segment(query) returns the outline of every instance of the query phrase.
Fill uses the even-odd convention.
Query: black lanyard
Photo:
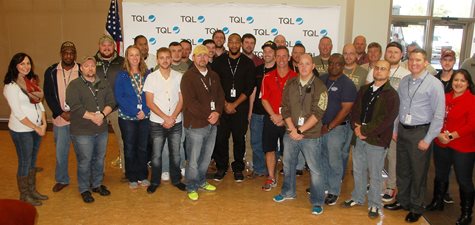
[[[300,79],[299,77],[299,86],[300,104],[300,116],[302,116],[305,99],[306,95],[311,92],[311,86],[313,83],[315,78],[316,77],[312,75],[311,81],[310,79],[304,86],[301,86]],[[305,86],[305,90],[302,94],[302,88],[304,88]]]
[[[371,94],[370,92],[371,97],[369,101],[367,102],[364,113],[363,120],[361,122],[364,124],[366,124],[367,115],[369,111],[369,108],[374,102],[378,97],[384,86],[384,84],[375,91],[372,90],[374,86],[374,83],[373,86],[369,88],[371,88]],[[370,91],[369,89],[368,91]]]
[[[427,77],[428,76],[428,72],[427,72],[421,82],[416,89],[412,95],[411,97],[410,92],[410,83],[411,79],[408,79],[408,96],[410,99],[409,112],[410,114],[410,110],[412,105],[413,99],[418,90],[424,81]]]
[[[107,74],[109,67],[110,69],[110,65],[111,63],[107,61],[104,61],[103,61],[102,68],[104,73],[104,77],[107,81]],[[105,67],[106,62],[107,62],[107,67]]]
[[[97,96],[99,89],[96,88],[94,92],[92,88],[89,83],[89,82],[86,81],[82,75],[81,77],[84,82],[88,87],[94,98],[96,105],[96,106],[97,111],[101,111],[100,110],[99,104]]]
[[[228,58],[228,62],[233,79],[232,86],[233,90],[234,89],[235,77],[235,75],[237,71],[240,60],[240,56],[238,59],[235,67],[233,71],[229,57]]]

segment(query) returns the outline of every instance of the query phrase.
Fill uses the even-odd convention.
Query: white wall
[[[388,40],[389,18],[390,14],[391,6],[390,8],[391,0],[355,0],[354,9],[354,13],[352,27],[353,25],[352,36],[353,38],[358,35],[364,35],[367,40],[367,44],[374,42],[378,42],[383,48],[383,53]],[[352,39],[349,41],[352,42]]]

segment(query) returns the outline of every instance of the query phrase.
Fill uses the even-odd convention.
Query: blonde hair
[[[136,49],[139,53],[140,54],[140,50],[135,46],[133,45],[129,45],[131,46],[128,46],[125,52],[125,54],[123,68],[125,70],[128,72],[129,76],[133,76],[128,58],[128,56],[127,58],[129,52],[132,48]],[[143,58],[140,55],[139,69],[139,74],[140,76],[144,76],[145,75],[147,71],[147,67]]]

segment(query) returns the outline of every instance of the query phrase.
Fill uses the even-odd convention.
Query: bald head
[[[366,42],[366,38],[364,36],[360,35],[354,38],[353,45],[354,45],[356,49],[356,53],[359,55],[365,53],[366,47],[367,46]]]
[[[284,36],[280,34],[278,35],[274,38],[274,43],[278,46],[276,47],[281,46],[286,46],[286,40]]]
[[[311,76],[313,74],[313,70],[315,67],[312,58],[309,54],[303,54],[300,56],[300,60],[298,64],[299,72],[300,76],[304,79],[307,77]]]
[[[352,44],[346,44],[343,49],[343,56],[345,61],[345,65],[350,66],[354,65],[356,62],[357,58],[356,47]]]

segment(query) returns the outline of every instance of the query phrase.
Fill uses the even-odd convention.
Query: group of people
[[[55,193],[69,185],[68,164],[69,145],[72,141],[76,155],[79,191],[84,202],[94,202],[91,191],[105,197],[111,193],[103,183],[104,159],[107,147],[109,122],[118,138],[118,143],[126,180],[131,190],[143,185],[152,195],[164,180],[168,180],[192,200],[199,200],[199,190],[215,191],[217,187],[207,182],[207,171],[212,159],[216,165],[216,172],[212,178],[219,182],[227,175],[230,164],[235,182],[242,182],[245,178],[246,133],[249,125],[252,150],[252,173],[247,178],[266,177],[262,190],[269,191],[277,186],[277,160],[282,157],[284,177],[280,193],[272,198],[276,203],[296,198],[296,177],[302,174],[306,166],[310,172],[310,186],[308,190],[312,214],[322,214],[324,205],[335,205],[339,198],[351,147],[354,182],[354,188],[350,199],[341,202],[341,207],[348,208],[364,204],[368,185],[368,217],[379,218],[384,202],[395,201],[383,207],[390,210],[409,209],[405,221],[416,222],[425,210],[443,209],[443,199],[447,191],[450,169],[452,164],[460,187],[462,214],[456,224],[470,224],[474,197],[472,171],[475,159],[475,133],[474,84],[469,72],[463,69],[454,71],[455,53],[450,50],[443,52],[441,59],[442,71],[436,74],[430,69],[426,52],[419,48],[408,50],[409,58],[402,63],[404,48],[397,42],[388,43],[383,54],[382,46],[374,42],[367,45],[365,36],[357,36],[352,43],[344,45],[342,53],[332,53],[332,39],[326,36],[319,40],[319,55],[312,57],[301,43],[288,50],[284,36],[280,35],[262,45],[262,59],[254,54],[256,39],[252,34],[232,34],[227,37],[218,29],[211,38],[194,47],[188,41],[174,42],[157,50],[156,55],[150,54],[146,37],[139,35],[121,58],[114,48],[116,42],[106,34],[99,39],[99,49],[95,56],[86,58],[78,65],[75,44],[67,40],[60,47],[61,61],[46,69],[43,89],[39,87],[39,78],[34,74],[32,58],[21,52],[12,57],[5,79],[4,94],[12,111],[8,126],[18,154],[18,184],[21,200],[37,205],[48,198],[35,190],[35,165],[40,141],[46,130],[46,117],[42,101],[43,97],[52,111],[53,130],[56,149]],[[426,207],[424,203],[427,174],[433,150],[436,169],[434,200]],[[384,182],[382,176],[386,157],[389,178],[382,196]],[[232,135],[234,162],[229,162],[229,139]]]

